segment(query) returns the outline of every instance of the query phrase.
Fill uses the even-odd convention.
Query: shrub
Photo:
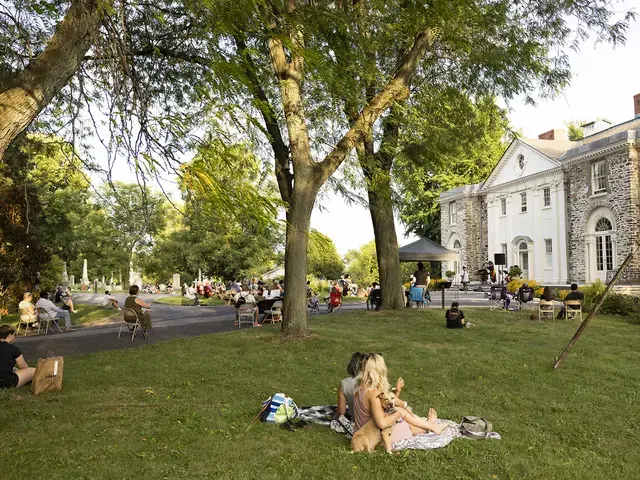
[[[310,276],[308,279],[310,282],[310,288],[315,292],[319,294],[329,290],[329,280],[320,279],[314,276]]]
[[[604,283],[599,279],[588,286],[582,287],[579,290],[583,292],[584,296],[584,299],[582,303],[584,310],[590,311],[594,307],[598,297],[603,293],[606,287]]]
[[[516,265],[512,266],[511,266],[509,270],[509,275],[511,278],[518,277],[522,274],[522,271],[520,267]]]
[[[445,276],[448,277],[453,277],[455,276],[455,272],[451,270],[449,270],[445,272]]]
[[[543,290],[543,286],[536,282],[537,281],[530,280],[516,279],[512,279],[507,285],[507,289],[512,295],[525,283],[534,290],[534,295],[538,296],[542,294]]]
[[[571,290],[562,289],[564,290],[558,290],[556,295],[554,296],[559,300],[564,301],[565,297],[567,296],[570,291]]]
[[[610,293],[605,300],[599,310],[599,313],[626,316],[640,317],[640,299],[631,295],[615,293]]]

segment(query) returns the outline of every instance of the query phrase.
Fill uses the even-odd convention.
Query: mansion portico
[[[524,277],[544,284],[589,283],[599,278],[605,281],[618,267],[640,238],[640,94],[634,97],[635,119],[612,127],[605,120],[584,125],[585,139],[575,142],[566,140],[563,131],[553,130],[540,135],[538,139],[516,139],[509,146],[488,178],[480,184],[464,186],[442,193],[440,197],[442,245],[460,253],[460,261],[444,265],[444,269],[459,272],[464,264],[474,273],[498,253],[506,254],[506,264],[521,266]],[[633,267],[639,266],[640,262],[634,260]]]

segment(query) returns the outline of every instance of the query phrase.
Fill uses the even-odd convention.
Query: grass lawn
[[[157,303],[161,304],[172,305],[193,306],[194,302],[181,296],[166,296],[168,297],[163,297],[153,300],[153,303]],[[224,301],[216,297],[207,299],[203,298],[200,299],[200,304],[204,306],[218,306],[225,305]]]
[[[94,322],[102,322],[119,315],[118,311],[114,309],[106,309],[99,306],[75,303],[74,306],[76,313],[71,313],[71,320],[74,325],[86,324]],[[12,324],[17,325],[19,318],[19,314],[10,314],[12,315],[3,316],[0,322],[2,324]],[[63,320],[60,320],[60,324],[63,328]]]
[[[312,318],[313,338],[302,341],[282,341],[270,326],[180,340],[133,349],[65,358],[64,391],[35,397],[24,388],[16,392],[0,392],[0,462],[3,479],[45,478],[52,479],[85,479],[300,478],[541,479],[609,479],[638,478],[640,451],[638,327],[615,317],[600,317],[589,327],[561,370],[552,371],[552,364],[577,327],[577,321],[537,323],[524,314],[466,309],[467,317],[478,325],[474,329],[445,330],[441,310],[412,310],[399,313],[358,312]],[[380,450],[372,454],[350,454],[346,438],[318,425],[290,433],[271,424],[250,425],[263,400],[277,391],[291,395],[299,405],[335,403],[336,389],[353,350],[382,352],[389,366],[391,380],[403,375],[406,385],[404,398],[422,415],[432,405],[442,418],[458,420],[464,415],[480,415],[492,421],[503,440],[474,441],[459,439],[441,450],[400,452],[390,456]]]

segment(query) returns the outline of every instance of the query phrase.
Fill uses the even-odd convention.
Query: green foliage
[[[319,277],[323,277],[329,280],[335,280],[339,278],[344,271],[344,264],[339,254],[333,241],[325,235],[313,229],[309,235],[309,240],[307,256],[307,270],[309,274]]]
[[[506,148],[503,139],[507,126],[503,111],[496,106],[493,98],[488,97],[475,100],[465,93],[449,88],[442,90],[433,88],[416,94],[411,107],[411,118],[400,141],[402,146],[398,154],[394,172],[396,179],[402,186],[402,195],[398,196],[400,217],[410,231],[436,241],[440,241],[440,210],[438,200],[441,193],[458,186],[473,184],[484,181]]]
[[[357,250],[351,250],[345,255],[346,266],[346,270],[349,274],[352,280],[360,286],[365,287],[370,286],[374,281],[379,282],[379,277],[375,241],[371,241],[361,247]]]
[[[455,276],[455,272],[451,270],[447,270],[445,273],[446,277],[451,277]]]
[[[566,122],[568,140],[573,141],[578,141],[584,139],[584,129],[580,126],[587,122],[581,120],[577,121],[573,121]]]
[[[580,288],[584,295],[584,298],[582,303],[583,307],[586,311],[590,311],[595,305],[599,296],[603,293],[607,286],[599,279],[598,279],[590,285]]]
[[[598,311],[601,314],[608,314],[632,317],[636,321],[640,320],[640,298],[631,295],[616,293],[609,293]]]
[[[521,287],[526,283],[528,286],[534,290],[534,295],[539,296],[543,293],[544,286],[533,280],[526,280],[517,278],[510,281],[507,285],[507,291],[513,294]]]
[[[520,277],[522,274],[522,270],[518,265],[514,265],[509,268],[509,276],[512,278]]]

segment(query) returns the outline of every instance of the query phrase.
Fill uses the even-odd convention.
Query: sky
[[[572,76],[571,84],[556,99],[537,99],[536,106],[526,105],[521,97],[502,105],[509,109],[508,117],[514,129],[522,131],[525,137],[536,138],[539,134],[555,128],[565,128],[565,123],[570,120],[593,120],[604,117],[616,124],[633,118],[633,95],[640,93],[640,20],[629,28],[626,45],[615,48],[608,44],[595,45],[591,42],[583,44],[580,51],[569,53]],[[335,243],[339,253],[344,254],[351,249],[356,249],[374,239],[373,230],[369,213],[363,206],[348,206],[338,194],[327,194],[312,212],[311,227],[330,237]],[[396,228],[399,244],[404,246],[418,238],[405,234],[405,228],[396,220]],[[615,4],[617,10],[622,11],[634,8],[640,16],[640,0],[626,0]],[[123,172],[126,180],[131,180],[130,176]]]

